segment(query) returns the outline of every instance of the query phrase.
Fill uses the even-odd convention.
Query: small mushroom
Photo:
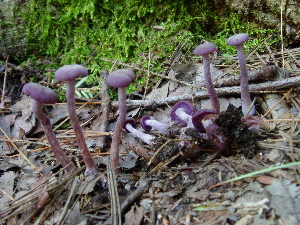
[[[205,128],[204,128],[202,120],[208,115],[211,114],[217,114],[215,110],[209,109],[202,109],[193,114],[192,119],[193,124],[196,129],[201,132],[205,132]]]
[[[49,119],[46,114],[42,110],[42,104],[53,104],[57,102],[57,97],[55,92],[49,88],[36,83],[28,83],[23,86],[22,92],[26,94],[31,98],[31,106],[34,114],[40,121],[44,129],[44,132],[53,152],[61,165],[63,166],[66,172],[73,172],[76,168],[75,164],[68,157],[61,147],[54,133]]]
[[[214,88],[210,72],[210,63],[209,54],[215,51],[216,49],[216,45],[212,43],[205,43],[198,46],[194,49],[194,54],[198,55],[202,55],[203,59],[204,69],[204,78],[205,76],[207,90],[211,100],[212,106],[213,109],[218,113],[220,113],[220,105],[218,97],[216,92]]]
[[[218,116],[217,114],[207,114],[202,120],[202,124],[208,136],[208,138],[216,148],[222,151],[226,150],[227,146],[228,147],[226,138],[225,137],[222,132],[220,127],[219,126],[215,124],[215,120],[219,117]]]
[[[245,116],[241,119],[243,120],[241,121],[247,125],[249,130],[253,133],[259,133],[259,132],[261,128],[262,122],[262,118],[257,116]]]
[[[228,38],[227,43],[227,44],[232,46],[236,46],[237,50],[238,57],[240,64],[240,68],[241,72],[240,77],[241,99],[242,101],[242,111],[245,117],[248,111],[249,111],[249,115],[254,115],[255,113],[255,108],[254,104],[250,110],[249,109],[252,102],[250,96],[248,81],[248,74],[246,66],[245,55],[243,49],[243,42],[244,44],[247,40],[248,42],[249,36],[248,35],[244,33],[240,33],[232,36]]]
[[[57,70],[55,74],[55,78],[60,81],[64,81],[66,85],[66,95],[69,114],[71,123],[75,134],[79,149],[80,149],[86,168],[85,172],[85,176],[94,175],[97,173],[97,166],[87,146],[82,129],[80,125],[78,117],[76,113],[75,100],[75,86],[76,78],[83,76],[83,77],[88,76],[88,72],[86,68],[80,65],[75,64],[73,65],[67,65],[62,67]]]
[[[159,121],[153,119],[149,119],[151,118],[147,116],[143,116],[140,121],[141,126],[145,131],[149,131],[153,128],[154,128],[160,132],[166,134],[168,130],[169,126],[169,124],[159,122]]]
[[[184,126],[186,126],[190,128],[194,128],[194,126],[192,122],[192,116],[195,112],[195,107],[190,102],[186,101],[181,101],[177,103],[173,106],[173,107],[170,114],[172,122],[173,121],[178,121]]]
[[[124,128],[126,131],[131,133],[138,138],[147,144],[150,145],[154,144],[154,141],[155,137],[149,134],[146,134],[136,129],[136,122],[133,118],[129,117],[127,117],[124,124]]]
[[[118,96],[119,112],[119,116],[115,124],[113,136],[112,140],[110,156],[111,158],[112,165],[116,170],[118,173],[119,161],[119,147],[121,139],[121,134],[126,118],[126,113],[127,109],[126,104],[126,88],[130,83],[134,81],[135,77],[133,71],[126,69],[120,69],[112,72],[107,76],[106,81],[107,85],[112,86],[110,87],[118,88]]]

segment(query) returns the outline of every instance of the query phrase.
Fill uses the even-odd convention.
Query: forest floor
[[[298,94],[300,82],[300,49],[292,49],[278,52],[267,46],[264,53],[253,51],[247,57],[247,65],[250,72],[250,92],[255,101],[259,123],[258,132],[252,132],[241,121],[239,83],[238,74],[239,68],[236,56],[227,57],[213,56],[211,70],[217,93],[220,97],[221,111],[218,122],[228,142],[228,149],[221,152],[215,149],[213,143],[203,142],[193,130],[183,139],[180,135],[182,126],[172,122],[172,135],[164,135],[154,131],[148,132],[157,138],[157,144],[149,146],[124,131],[122,140],[120,162],[122,169],[118,175],[110,169],[109,158],[109,151],[114,123],[117,117],[117,101],[110,102],[105,83],[96,92],[101,96],[90,99],[78,97],[77,101],[78,111],[88,146],[99,168],[99,173],[93,177],[83,177],[84,166],[76,144],[74,133],[68,121],[67,107],[65,103],[59,103],[45,108],[62,146],[78,167],[78,171],[71,174],[66,174],[51,152],[40,123],[36,120],[31,111],[29,98],[21,93],[22,85],[27,82],[32,74],[42,79],[44,73],[29,66],[20,67],[7,63],[1,67],[1,77],[7,77],[5,84],[9,94],[1,99],[0,118],[0,160],[0,220],[2,224],[124,224],[132,225],[145,224],[157,225],[190,224],[300,224],[300,162],[299,131],[300,99]],[[205,89],[202,64],[198,57],[181,57],[180,61],[172,61],[164,74],[151,73],[136,66],[119,64],[118,66],[132,69],[142,76],[147,76],[147,84],[135,93],[128,95],[128,115],[139,121],[142,116],[146,115],[166,123],[171,123],[169,116],[172,105],[181,100],[191,101],[197,110],[201,108],[210,108],[210,102]],[[50,85],[46,77],[38,82],[53,88],[59,87],[58,83]]]

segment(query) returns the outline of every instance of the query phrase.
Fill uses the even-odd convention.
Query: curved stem
[[[85,141],[84,135],[81,126],[80,126],[78,117],[76,113],[75,102],[75,96],[74,98],[75,90],[75,81],[66,81],[66,94],[70,119],[76,138],[78,146],[81,152],[85,166],[86,164],[85,176],[97,174],[97,166],[94,160],[93,159]]]
[[[190,128],[194,128],[194,126],[192,122],[192,116],[186,113],[183,108],[178,108],[175,112],[176,115],[181,119],[187,123],[187,127]]]
[[[133,127],[132,126],[129,122],[126,126],[125,124],[127,130],[133,134],[135,136],[141,140],[149,145],[155,144],[154,143],[154,141],[155,137],[149,134],[146,134],[138,130]]]
[[[52,128],[52,126],[49,119],[46,114],[45,115],[42,111],[42,107],[40,103],[33,99],[32,100],[32,104],[31,102],[32,109],[35,114],[36,118],[38,118],[40,121],[44,129],[44,132],[53,152],[59,162],[64,168],[67,173],[77,170],[75,165],[70,159],[61,147]]]
[[[249,89],[248,78],[248,74],[246,66],[245,55],[243,49],[243,45],[239,45],[235,47],[237,47],[237,51],[238,57],[240,64],[240,71],[241,69],[240,80],[241,95],[242,105],[242,111],[245,116],[252,102],[251,99]],[[255,113],[255,107],[253,106],[249,112],[249,115],[254,115]]]
[[[148,119],[146,122],[146,124],[154,128],[160,132],[166,134],[168,130],[169,126],[169,124],[162,123],[156,120]]]
[[[118,96],[119,112],[119,116],[115,124],[112,140],[110,156],[112,164],[112,165],[116,171],[117,172],[119,172],[119,145],[120,147],[122,129],[124,125],[126,118],[126,112],[127,108],[126,105],[126,89],[125,87],[123,88],[118,88]]]
[[[209,55],[207,54],[203,55],[201,56],[203,56],[204,74],[205,77],[207,90],[211,100],[212,108],[218,113],[216,114],[220,113],[220,105],[218,97],[213,85],[213,84],[210,72],[210,62]]]

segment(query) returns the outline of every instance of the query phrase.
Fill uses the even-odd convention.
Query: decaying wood
[[[102,101],[101,108],[101,112],[102,112],[101,116],[101,120],[99,124],[98,123],[99,130],[100,132],[104,132],[107,130],[108,122],[109,121],[108,118],[110,106],[110,102],[111,102],[109,94],[107,85],[105,81],[106,77],[108,74],[108,72],[103,70],[103,71],[100,72],[101,78],[102,76],[101,91],[101,103]],[[97,141],[97,146],[99,146],[100,150],[104,147],[106,136],[101,136],[103,137],[99,137]]]
[[[263,68],[257,70],[251,71],[248,72],[249,80],[249,82],[266,81],[274,80],[282,73],[282,69],[277,66],[273,65],[271,66],[267,66]],[[221,87],[239,85],[240,83],[240,76],[234,76],[230,75],[232,76],[225,76],[217,80],[214,84],[215,87]]]
[[[171,104],[179,101],[193,98],[196,99],[202,99],[209,98],[207,91],[200,91],[193,94],[188,94],[170,97],[164,98],[155,99],[135,100],[127,100],[128,108],[134,108],[143,105],[144,107],[159,106],[167,104]],[[250,84],[249,87],[250,92],[252,93],[275,92],[280,90],[292,88],[300,86],[300,76],[292,77],[276,81],[272,81],[263,83],[255,84]],[[229,95],[240,94],[240,86],[234,86],[232,87],[223,87],[215,89],[219,97],[220,96]],[[113,107],[117,107],[118,103],[115,101],[111,103]]]

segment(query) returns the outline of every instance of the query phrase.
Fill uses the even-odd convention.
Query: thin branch
[[[207,91],[200,91],[193,94],[187,94],[175,96],[164,98],[153,99],[137,100],[127,100],[127,104],[128,108],[134,108],[138,107],[142,105],[146,107],[150,107],[154,105],[159,106],[176,102],[193,98],[198,99],[202,99],[209,98]],[[263,83],[249,85],[249,89],[251,93],[272,92],[284,89],[288,89],[292,87],[298,87],[300,84],[300,76],[292,77],[276,81],[271,81]],[[217,91],[218,96],[240,94],[240,86],[234,86],[232,87],[226,87],[216,88],[216,93]],[[116,101],[112,102],[112,107],[117,107],[118,103]]]

